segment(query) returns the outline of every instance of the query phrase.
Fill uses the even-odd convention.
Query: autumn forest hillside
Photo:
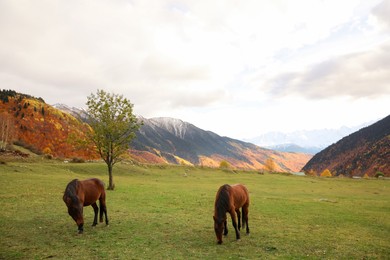
[[[88,158],[98,158],[93,146],[87,143],[86,134],[90,130],[89,125],[78,120],[71,115],[63,112],[45,103],[42,98],[38,98],[28,95],[17,93],[11,90],[0,91],[0,118],[2,123],[8,122],[8,127],[9,139],[14,141],[18,145],[25,147],[36,153],[63,158],[71,158],[75,157],[87,159]],[[0,129],[4,133],[4,127]]]
[[[329,170],[333,176],[370,176],[381,175],[390,177],[390,115],[375,123],[339,140],[338,142],[328,147],[317,154],[304,166],[303,171],[320,173],[325,170]]]

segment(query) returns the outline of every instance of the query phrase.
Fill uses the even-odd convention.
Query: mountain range
[[[365,174],[371,176],[381,173],[386,176],[390,176],[390,116],[371,125],[363,128],[345,137],[313,156],[301,153],[281,152],[261,147],[251,143],[220,136],[215,133],[203,130],[190,123],[174,118],[139,118],[143,123],[131,145],[128,155],[131,160],[147,163],[167,163],[219,167],[224,162],[234,168],[262,170],[268,161],[272,160],[275,164],[274,171],[295,172],[301,170],[319,175],[323,171],[327,169],[334,175],[361,176]],[[10,91],[0,91],[0,122],[13,122],[7,130],[15,143],[29,149],[34,152],[53,156],[59,158],[67,158],[78,157],[88,159],[99,159],[93,146],[87,142],[86,133],[90,130],[89,126],[85,121],[87,113],[83,110],[62,105],[51,106],[45,103],[43,99]],[[323,135],[317,138],[326,139]],[[0,128],[3,134],[5,128]]]
[[[189,123],[179,119],[163,117],[148,119],[140,116],[139,119],[143,124],[132,143],[131,155],[138,161],[145,162],[182,164],[201,165],[214,167],[218,167],[221,161],[226,161],[234,167],[250,169],[263,169],[266,159],[271,158],[276,162],[276,170],[282,171],[295,172],[300,170],[303,166],[312,156],[308,154],[275,151],[271,149],[265,149],[250,143],[226,137],[222,137],[215,133],[203,130]],[[61,110],[69,113],[81,120],[85,120],[87,115],[85,111],[77,108],[71,108],[63,104],[56,104],[55,107]]]
[[[278,152],[268,149],[262,148],[253,144],[221,136],[215,133],[203,130],[191,124],[178,119],[166,118],[156,118],[148,119],[140,117],[139,121],[143,121],[143,125],[137,133],[137,137],[133,141],[129,155],[133,160],[148,163],[168,163],[198,165],[218,167],[222,161],[226,161],[232,168],[255,169],[261,170],[269,158],[275,162],[275,171],[293,172],[299,171],[312,156],[306,154]],[[84,121],[87,113],[83,110],[69,107],[65,105],[57,104],[53,106],[46,104],[42,98],[38,99],[28,95],[12,92],[0,104],[0,113],[4,112],[14,123],[14,136],[15,142],[38,153],[49,154],[55,157],[64,158],[80,157],[87,159],[98,157],[93,152],[93,147],[85,142],[88,124]],[[9,92],[1,92],[4,97]]]
[[[312,156],[305,154],[279,152],[268,149],[262,148],[256,145],[227,137],[222,137],[215,133],[203,130],[189,123],[179,119],[169,118],[152,118],[150,119],[142,118],[143,124],[132,144],[134,150],[147,152],[151,155],[162,157],[169,163],[190,164],[218,167],[221,161],[226,161],[234,167],[238,168],[255,169],[261,169],[265,166],[265,161],[270,158],[275,161],[277,170],[290,172],[300,170],[299,165],[304,165]]]
[[[262,168],[266,158],[274,158],[279,161],[278,170],[297,171],[296,166],[305,160],[309,160],[302,170],[306,172],[313,171],[319,174],[327,168],[335,175],[345,175],[349,176],[366,174],[372,176],[379,172],[383,172],[385,176],[390,176],[390,129],[389,116],[373,124],[369,123],[354,127],[343,127],[339,129],[329,129],[302,131],[287,133],[276,132],[257,137],[255,143],[263,143],[268,148],[261,148],[261,146],[250,143],[219,136],[214,133],[202,130],[190,124],[178,119],[166,118],[158,118],[148,119],[142,118],[144,125],[137,134],[138,138],[134,140],[133,147],[137,150],[132,151],[133,156],[139,156],[138,160],[149,157],[149,161],[178,163],[185,163],[217,166],[221,160],[228,159],[234,166],[252,168]],[[302,153],[311,154],[316,154],[313,158],[307,157],[302,157]],[[75,116],[84,114],[79,111]]]

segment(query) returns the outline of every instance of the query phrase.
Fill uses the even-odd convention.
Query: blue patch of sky
[[[285,48],[281,49],[273,55],[274,60],[285,62],[291,60],[299,59],[304,56],[319,52],[319,51],[332,48],[332,46],[340,46],[345,43],[358,44],[359,40],[367,41],[365,33],[371,31],[376,30],[368,22],[369,18],[367,14],[366,16],[360,17],[349,22],[340,25],[334,28],[331,32],[329,36],[315,43],[311,44],[307,44],[302,46],[297,49],[289,48]],[[369,40],[372,44],[373,43],[379,40],[380,42],[380,36],[374,37]],[[354,50],[351,47],[350,50]]]
[[[167,5],[167,9],[173,12],[179,12],[185,14],[189,12],[190,12],[190,10],[188,6],[186,4],[178,2],[172,2]]]

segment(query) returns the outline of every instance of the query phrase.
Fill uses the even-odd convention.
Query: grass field
[[[259,174],[255,172],[234,172],[215,169],[167,166],[135,166],[119,163],[114,169],[115,191],[108,191],[107,204],[110,224],[107,228],[103,223],[92,229],[93,211],[91,207],[83,209],[86,223],[83,235],[77,235],[77,226],[68,214],[62,197],[66,184],[74,178],[98,177],[107,182],[106,165],[98,163],[68,164],[52,161],[39,162],[9,162],[0,165],[0,237],[0,259],[42,259],[46,258],[65,259],[227,259],[390,259],[390,182],[386,180],[345,179],[289,176],[278,174]],[[244,183],[250,191],[251,201],[249,216],[250,236],[246,236],[243,231],[241,241],[236,241],[229,217],[230,232],[221,246],[216,244],[212,218],[215,195],[219,186],[226,183]]]

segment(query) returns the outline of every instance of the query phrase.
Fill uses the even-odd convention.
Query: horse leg
[[[248,205],[246,205],[242,208],[243,214],[243,224],[245,220],[246,226],[246,234],[249,234],[250,232],[248,223],[248,219],[249,209]]]
[[[240,231],[238,229],[237,225],[237,221],[236,217],[235,210],[232,210],[228,213],[230,213],[232,220],[233,227],[235,228],[236,235],[236,239],[239,240],[240,240]]]
[[[236,209],[236,211],[238,222],[238,228],[240,231],[241,227],[241,216],[240,209]]]
[[[106,206],[104,206],[104,210],[105,218],[106,225],[109,225],[109,221],[107,215],[107,211]]]
[[[224,236],[227,236],[228,234],[227,220],[225,220],[224,223]]]
[[[83,229],[84,221],[83,217],[79,218],[76,222],[78,226],[78,234],[82,234],[83,233]],[[81,216],[82,216],[82,212],[81,211]]]
[[[83,225],[85,224],[82,223],[78,225],[78,233],[81,234],[83,233]]]
[[[96,203],[96,202],[90,205],[93,207],[94,211],[94,220],[92,226],[96,226],[97,224],[97,223],[98,207]]]
[[[82,234],[83,232],[84,219],[83,216],[83,208],[81,205],[81,208],[80,213],[79,211],[76,217],[75,215],[75,219],[77,226],[78,224],[78,234]]]
[[[244,208],[243,206],[242,211],[242,223],[241,221],[242,225],[243,230],[244,229],[246,225],[245,213]]]
[[[105,216],[105,220],[107,226],[109,223],[107,215],[107,210],[105,202],[105,200],[106,199],[102,198],[100,200],[100,222],[103,222],[103,212]]]

